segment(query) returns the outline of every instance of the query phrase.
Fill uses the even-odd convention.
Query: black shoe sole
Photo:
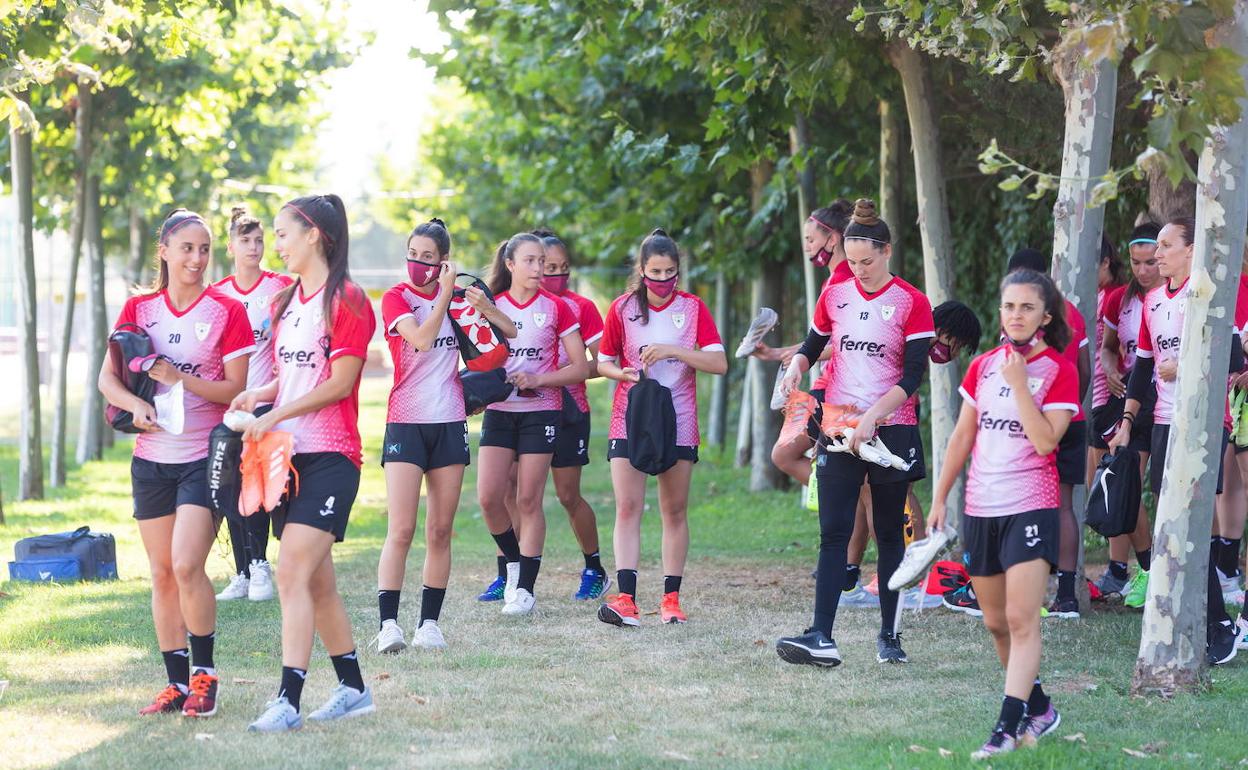
[[[799,665],[811,665],[826,668],[833,668],[840,665],[842,661],[839,657],[832,659],[817,658],[804,648],[796,645],[781,643],[777,643],[776,650],[779,657],[786,662]]]
[[[608,624],[622,628],[635,628],[639,626],[639,623],[635,624],[630,624],[625,622],[624,618],[612,610],[605,604],[599,607],[597,614],[597,618],[601,621]]]

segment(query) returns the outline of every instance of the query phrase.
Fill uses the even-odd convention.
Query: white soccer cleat
[[[273,599],[275,595],[271,565],[268,561],[252,560],[250,567],[250,573],[251,577],[249,582],[247,598],[252,601],[264,601]]]
[[[919,583],[929,572],[932,565],[956,542],[957,536],[956,531],[951,528],[945,528],[932,533],[928,537],[912,542],[905,552],[901,563],[889,579],[888,588],[893,591],[899,591]]]
[[[735,358],[745,358],[753,354],[762,338],[779,322],[779,316],[773,309],[766,307],[761,307],[742,340],[735,354]]]
[[[512,600],[507,602],[502,610],[502,614],[507,615],[525,615],[531,613],[535,605],[535,596],[526,589],[517,588],[514,596]]]
[[[436,621],[427,618],[413,634],[413,646],[429,650],[447,648],[447,644]]]

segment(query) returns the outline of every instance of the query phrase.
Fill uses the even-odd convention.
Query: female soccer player
[[[152,574],[152,615],[169,682],[150,704],[139,711],[143,715],[181,712],[184,716],[207,717],[217,712],[218,679],[213,658],[217,604],[205,565],[218,525],[209,508],[207,474],[208,436],[247,381],[248,356],[255,348],[244,307],[204,284],[204,273],[211,263],[211,235],[205,220],[193,212],[177,208],[160,227],[157,253],[159,274],[154,290],[131,297],[125,304],[115,326],[133,325],[147,333],[159,358],[147,373],[157,384],[157,396],[181,386],[182,432],[165,432],[158,426],[156,408],[128,391],[107,360],[98,377],[98,387],[109,404],[132,413],[135,426],[143,431],[136,438],[131,469],[134,511]]]
[[[256,347],[249,361],[247,389],[259,389],[274,378],[270,310],[272,296],[293,282],[289,277],[261,269],[264,250],[264,230],[259,220],[242,207],[234,207],[231,212],[227,250],[234,260],[235,272],[212,286],[217,291],[241,303],[246,310]],[[267,559],[270,517],[264,508],[247,517],[226,515],[235,563],[236,574],[225,589],[216,595],[218,601],[247,598],[253,601],[269,600],[275,596],[271,567]],[[272,405],[260,405],[257,411],[262,413],[270,409]]]
[[[987,742],[971,756],[974,760],[1013,750],[1021,739],[1035,739],[1055,729],[1061,720],[1038,680],[1041,655],[1040,610],[1046,593],[1049,571],[1058,559],[1060,489],[1055,457],[1061,438],[1077,409],[1079,378],[1075,365],[1057,352],[1071,343],[1063,297],[1048,276],[1025,268],[1010,272],[1002,282],[1000,316],[1005,343],[972,361],[960,390],[964,401],[935,490],[929,524],[933,532],[945,524],[947,495],[969,456],[971,463],[966,485],[964,530],[969,572],[984,619],[1007,675],[1000,716]]]
[[[857,423],[848,442],[850,452],[831,452],[821,440],[817,464],[821,540],[812,626],[801,635],[779,639],[776,652],[789,663],[837,666],[842,660],[831,635],[845,574],[848,541],[853,530],[854,509],[865,478],[871,489],[873,525],[877,543],[881,630],[877,639],[877,661],[893,663],[907,662],[897,629],[899,613],[898,593],[886,587],[904,552],[904,509],[908,485],[926,475],[913,398],[927,367],[935,331],[930,303],[921,292],[888,272],[892,236],[886,223],[877,216],[873,200],[859,199],[845,234],[845,250],[855,279],[830,286],[821,294],[806,342],[793,358],[782,385],[787,394],[800,385],[801,378],[835,335],[824,406],[856,414]],[[877,437],[891,452],[910,464],[905,470],[868,463],[856,455],[860,445]]]
[[[1093,411],[1093,436],[1108,448],[1106,433],[1111,437],[1121,421],[1126,391],[1126,378],[1135,365],[1139,329],[1145,295],[1162,282],[1156,259],[1158,226],[1152,222],[1139,225],[1132,232],[1128,248],[1132,276],[1127,285],[1111,292],[1106,299],[1104,309],[1104,336],[1098,354],[1109,395],[1105,405]],[[1141,608],[1145,603],[1148,571],[1151,565],[1152,529],[1148,512],[1141,501],[1136,530],[1132,533],[1109,539],[1109,567],[1096,585],[1103,596],[1119,595],[1126,606]],[[1150,389],[1131,425],[1131,436],[1127,446],[1139,453],[1141,475],[1146,473],[1151,445],[1155,391]],[[1128,581],[1127,557],[1133,549],[1139,569]]]
[[[450,572],[451,561],[450,540],[469,452],[463,391],[458,372],[459,350],[456,334],[447,312],[455,286],[457,266],[449,260],[452,241],[443,221],[436,218],[416,227],[408,238],[406,263],[409,280],[392,287],[382,298],[383,323],[394,366],[394,384],[390,393],[382,458],[387,484],[388,528],[378,567],[378,594],[380,629],[376,642],[379,652],[396,654],[407,646],[397,619],[406,561],[415,532],[422,480],[426,488],[427,509],[425,530],[426,550],[420,613],[413,639],[415,645],[428,650],[447,647],[438,623]],[[474,287],[467,290],[467,299],[492,322],[509,327],[512,323],[486,299],[484,293]]]
[[[636,603],[641,520],[645,500],[646,474],[631,466],[625,417],[631,389],[645,374],[670,390],[676,418],[676,463],[657,477],[662,528],[663,597],[659,608],[662,623],[683,623],[688,620],[678,601],[689,544],[687,513],[691,477],[700,441],[697,416],[696,374],[700,371],[722,376],[728,368],[720,335],[705,303],[695,295],[676,289],[680,270],[679,245],[659,228],[642,241],[629,291],[613,301],[607,313],[598,372],[620,383],[614,395],[608,453],[616,505],[614,544],[619,592],[599,607],[598,619],[617,626],[639,626],[640,616]]]
[[[1098,283],[1094,337],[1094,345],[1091,356],[1093,369],[1092,388],[1091,434],[1089,438],[1088,453],[1085,472],[1085,486],[1091,486],[1095,470],[1107,448],[1106,440],[1096,429],[1098,425],[1098,416],[1110,399],[1111,395],[1099,352],[1103,346],[1105,309],[1108,298],[1127,282],[1126,272],[1111,242],[1103,235],[1098,272]]]
[[[489,283],[500,311],[513,322],[517,331],[506,366],[507,377],[516,389],[505,401],[488,405],[482,424],[479,456],[478,497],[486,523],[504,557],[500,571],[506,571],[503,615],[521,615],[531,612],[535,604],[534,590],[545,540],[544,489],[558,437],[563,386],[585,381],[589,368],[578,322],[565,301],[541,288],[546,253],[541,238],[530,233],[518,233],[498,246]],[[516,465],[516,507],[521,526],[518,539],[505,504],[513,461]],[[560,347],[567,355],[569,364],[559,369]]]
[[[589,441],[591,433],[590,411],[585,382],[568,385],[562,392],[561,424],[559,428],[551,468],[556,493],[567,514],[584,558],[584,566],[575,600],[586,601],[600,598],[611,584],[601,562],[595,512],[581,493],[582,468],[589,463]],[[538,230],[533,233],[541,237],[546,250],[542,285],[545,290],[565,300],[580,326],[580,333],[589,353],[588,378],[598,377],[597,358],[603,330],[602,315],[592,301],[568,288],[572,267],[568,246],[550,230]],[[565,351],[560,347],[559,367],[569,364]]]
[[[1154,423],[1151,446],[1150,485],[1157,493],[1161,493],[1170,424],[1174,414],[1182,330],[1192,258],[1195,223],[1191,218],[1175,218],[1160,229],[1156,254],[1160,275],[1165,280],[1145,296],[1138,338],[1137,359],[1128,382],[1121,426],[1109,444],[1111,449],[1129,444],[1132,425],[1151,389],[1155,391]],[[1210,665],[1219,665],[1230,661],[1236,654],[1236,634],[1226,609],[1217,575],[1216,553],[1211,540],[1211,556],[1208,569],[1207,656]],[[1237,330],[1232,337],[1230,372],[1237,373],[1242,366],[1243,358]],[[1228,437],[1224,435],[1217,445],[1216,457],[1222,458],[1224,445]],[[1222,466],[1219,462],[1218,493],[1222,486]]]
[[[350,280],[348,267],[349,237],[345,208],[337,195],[313,195],[290,200],[274,219],[276,248],[296,282],[274,298],[273,317],[276,380],[259,389],[247,391],[237,397],[231,408],[253,411],[259,403],[274,402],[274,408],[254,421],[244,432],[244,440],[258,440],[271,430],[284,431],[295,437],[286,510],[273,516],[274,534],[281,541],[278,586],[282,612],[282,670],[279,694],[248,729],[259,732],[284,732],[302,727],[301,697],[315,635],[319,635],[340,680],[327,702],[308,717],[313,721],[328,721],[374,712],[373,696],[362,678],[350,624],[337,586],[331,547],[345,538],[348,520],[359,486],[362,451],[358,428],[358,388],[370,340],[376,328],[373,310],[364,291]]]

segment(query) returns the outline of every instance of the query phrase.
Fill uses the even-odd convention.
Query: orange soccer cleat
[[[293,435],[284,431],[270,431],[258,440],[245,440],[241,460],[241,472],[242,480],[239,502],[240,515],[250,516],[262,508],[270,512],[276,510],[286,492],[293,469],[291,461],[293,453]],[[298,481],[296,476],[296,491]]]
[[[779,435],[778,445],[787,445],[797,441],[806,434],[808,425],[818,406],[816,399],[808,393],[795,389],[789,396],[783,408],[784,422]]]
[[[841,405],[823,404],[823,414],[820,427],[822,433],[829,437],[834,437],[841,433],[847,428],[856,428],[861,411],[855,407],[847,405]]]

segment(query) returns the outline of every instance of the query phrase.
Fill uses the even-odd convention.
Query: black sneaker
[[[1208,627],[1207,656],[1210,665],[1222,665],[1232,660],[1237,655],[1236,641],[1237,637],[1234,626],[1220,622],[1210,623]]]
[[[1053,603],[1048,607],[1044,616],[1065,619],[1080,619],[1079,607],[1077,599],[1070,598],[1068,599],[1055,599]]]
[[[960,588],[943,595],[942,603],[947,609],[977,617],[982,617],[982,612],[979,606],[971,584],[969,583]]]
[[[836,643],[822,632],[812,628],[806,630],[802,635],[782,638],[776,642],[776,651],[780,658],[790,663],[812,665],[826,667],[835,667],[842,662]]]
[[[900,643],[900,633],[894,633],[882,630],[877,637],[877,662],[882,663],[905,663],[909,661]]]

